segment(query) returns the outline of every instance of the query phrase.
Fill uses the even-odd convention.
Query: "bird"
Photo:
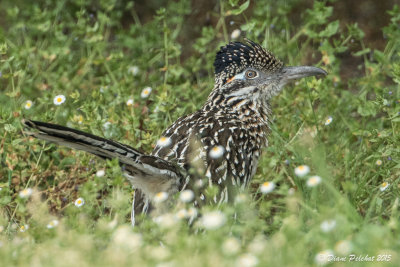
[[[147,214],[154,210],[156,197],[162,193],[167,196],[172,196],[184,190],[192,190],[195,194],[194,205],[200,206],[206,203],[218,204],[232,201],[237,192],[246,188],[256,173],[257,165],[263,149],[268,146],[268,134],[271,123],[271,111],[270,100],[280,92],[287,83],[293,80],[311,76],[324,76],[328,73],[320,68],[312,66],[286,66],[269,51],[250,39],[231,42],[220,48],[215,57],[214,66],[215,79],[213,88],[206,101],[199,110],[179,118],[163,132],[152,152],[148,154],[140,151],[126,144],[60,125],[26,119],[22,121],[26,135],[72,148],[85,151],[104,159],[117,159],[124,175],[135,189],[132,203],[131,222],[134,226],[136,214]],[[216,193],[210,196],[205,193],[209,186],[217,187]]]

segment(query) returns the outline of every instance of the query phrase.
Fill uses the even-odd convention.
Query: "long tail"
[[[85,151],[91,153],[104,159],[110,159],[117,158],[121,164],[125,175],[135,188],[140,189],[147,197],[151,197],[160,192],[164,191],[170,193],[174,193],[179,191],[182,181],[183,173],[181,169],[170,162],[154,156],[146,155],[127,145],[87,133],[74,129],[54,124],[29,120],[23,120],[22,123],[29,129],[24,131],[27,134],[36,138],[52,142],[72,148]]]

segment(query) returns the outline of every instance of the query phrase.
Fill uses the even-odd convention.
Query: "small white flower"
[[[386,182],[383,182],[380,186],[380,191],[382,191],[382,192],[386,190],[389,186],[390,184]]]
[[[74,204],[75,204],[76,207],[80,207],[84,205],[85,203],[84,199],[80,197],[81,198],[76,199]]]
[[[232,31],[231,35],[231,39],[236,39],[240,37],[241,31],[240,29],[236,29]]]
[[[192,207],[187,210],[187,215],[190,220],[192,220],[197,217],[197,215],[198,213],[196,208]]]
[[[28,110],[29,109],[32,107],[33,103],[31,100],[27,100],[24,105],[24,108]]]
[[[166,213],[154,218],[153,221],[157,224],[162,228],[169,228],[173,227],[176,223],[176,217],[173,215],[169,213]]]
[[[383,160],[378,159],[376,162],[377,167],[378,166],[381,166],[383,162],[381,161]]]
[[[200,223],[201,223],[203,227],[210,230],[214,230],[219,228],[223,225],[224,225],[226,221],[226,217],[225,216],[222,212],[218,211],[214,211],[206,213],[205,213],[201,219]]]
[[[248,246],[248,251],[251,251],[256,254],[262,254],[265,252],[266,246],[266,240],[261,236],[256,236],[253,240]]]
[[[319,176],[314,176],[310,177],[307,181],[307,186],[312,187],[314,187],[321,183],[321,177]]]
[[[143,89],[141,93],[141,98],[147,98],[150,94],[152,92],[152,88],[151,87],[147,87]]]
[[[59,222],[59,221],[55,219],[51,221],[47,224],[47,228],[49,229],[52,229],[58,226]]]
[[[188,211],[185,209],[180,209],[175,215],[176,218],[180,220],[187,218],[188,218]]]
[[[21,231],[19,232],[24,232],[28,230],[29,229],[29,225],[25,224],[26,225],[21,225],[19,229]]]
[[[211,158],[216,159],[222,157],[224,153],[224,149],[225,150],[223,146],[215,146],[210,150],[209,154]]]
[[[132,99],[128,99],[126,103],[127,106],[132,106],[134,102],[134,100]]]
[[[104,129],[109,129],[110,125],[111,127],[111,122],[108,121],[104,123],[103,126]]]
[[[334,249],[339,255],[343,255],[344,256],[349,255],[352,251],[352,243],[350,241],[346,240],[342,240],[337,242]]]
[[[204,186],[204,182],[203,179],[199,179],[195,181],[194,186],[197,188],[202,188]]]
[[[194,192],[192,190],[188,189],[186,190],[185,190],[181,192],[179,197],[181,201],[187,203],[187,202],[191,202],[194,198]]]
[[[336,221],[332,219],[333,220],[326,220],[321,223],[320,227],[322,231],[327,233],[328,232],[332,231],[336,226]]]
[[[0,225],[0,232],[1,234],[4,230],[4,226]]]
[[[153,200],[155,203],[159,203],[163,202],[168,199],[168,193],[166,192],[160,192],[158,193],[154,196]]]
[[[334,255],[332,250],[325,250],[316,254],[315,258],[315,262],[319,265],[324,265],[330,262],[330,258]]]
[[[231,255],[235,254],[239,252],[241,247],[240,242],[235,238],[231,237],[227,239],[226,239],[222,245],[222,250],[225,254],[230,255]]]
[[[259,262],[257,257],[249,253],[248,253],[241,255],[238,259],[237,266],[244,267],[252,267],[257,265],[258,263]]]
[[[309,166],[305,165],[301,165],[295,168],[295,174],[300,177],[302,177],[308,174],[310,170]]]
[[[326,126],[332,123],[333,119],[330,115],[325,121],[324,124]]]
[[[149,250],[149,254],[151,258],[156,260],[157,262],[165,260],[169,257],[170,257],[171,253],[167,247],[163,246],[157,246],[153,247],[147,246],[145,247]],[[156,265],[157,267],[159,266],[157,265]],[[173,267],[172,265],[171,267]]]
[[[139,73],[139,68],[136,66],[130,66],[128,69],[128,73],[132,74],[133,76],[137,76]]]
[[[159,138],[157,142],[157,146],[163,147],[167,147],[167,146],[171,145],[171,142],[172,144],[171,138],[163,136]]]
[[[294,188],[289,188],[288,192],[288,196],[289,194],[291,196],[292,194],[293,196],[296,191]]]
[[[103,177],[105,174],[105,170],[101,169],[103,170],[99,170],[96,172],[96,176],[99,177]]]
[[[275,183],[273,182],[265,182],[260,186],[260,190],[263,194],[267,194],[273,191],[275,187]]]
[[[247,195],[243,193],[238,193],[240,194],[236,195],[235,199],[235,203],[245,203],[247,200]]]
[[[26,188],[19,192],[19,197],[22,198],[27,198],[31,196],[33,192],[34,191],[30,188]]]
[[[114,233],[113,238],[112,240],[115,246],[122,249],[126,249],[127,251],[131,251],[139,248],[142,244],[142,235],[137,233],[132,232],[132,231],[131,227],[125,225],[123,226],[118,227]]]
[[[53,102],[55,105],[60,105],[64,103],[66,99],[67,98],[63,95],[56,95],[58,96],[54,97]]]

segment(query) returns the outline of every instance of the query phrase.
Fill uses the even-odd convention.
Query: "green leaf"
[[[5,124],[4,128],[6,132],[8,132],[12,133],[16,131],[16,128],[11,124]]]
[[[365,117],[366,116],[375,116],[377,111],[376,112],[376,108],[374,104],[375,103],[370,102],[366,102],[358,107],[357,111],[360,115]]]
[[[337,33],[337,32],[339,28],[339,21],[337,20],[335,21],[330,23],[324,30],[319,33],[319,37],[329,37]]]
[[[353,54],[355,56],[361,56],[370,52],[371,51],[370,48],[366,48]]]
[[[4,197],[0,198],[0,204],[5,205],[11,202],[11,197],[9,196],[2,196]]]
[[[245,11],[248,7],[250,2],[249,0],[247,1],[241,5],[238,9],[231,10],[231,14],[234,15],[238,15]]]

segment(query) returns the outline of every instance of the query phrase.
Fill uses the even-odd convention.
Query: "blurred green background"
[[[400,10],[397,1],[238,1],[116,1],[17,1],[2,0],[0,13],[0,265],[9,266],[93,266],[119,265],[124,266],[297,266],[320,265],[397,266],[399,261],[400,99]],[[150,152],[163,130],[175,120],[200,108],[213,88],[213,60],[220,46],[246,37],[262,44],[288,65],[314,65],[326,69],[329,74],[324,80],[308,78],[287,86],[282,93],[271,101],[272,113],[269,147],[265,149],[251,186],[235,204],[202,208],[198,214],[210,214],[218,208],[225,219],[217,230],[206,229],[199,219],[190,227],[178,215],[191,206],[181,203],[156,222],[148,218],[138,227],[131,229],[129,217],[132,191],[115,161],[104,162],[86,154],[31,139],[22,133],[21,118],[27,118],[62,124],[126,143],[145,152]],[[302,178],[295,175],[295,168],[303,164],[310,167],[310,173]],[[266,181],[276,183],[273,192],[264,195],[259,188]],[[349,255],[374,257],[373,261],[349,262]],[[312,175],[319,175],[322,182],[313,187],[307,183]],[[64,95],[66,99],[60,106],[52,103],[57,95]],[[343,262],[328,260],[327,254],[347,259]],[[86,203],[79,208],[74,203],[81,196]],[[151,94],[143,98],[142,90],[152,87]],[[105,175],[95,175],[99,169],[105,170]],[[212,194],[217,188],[210,188],[207,193]]]

